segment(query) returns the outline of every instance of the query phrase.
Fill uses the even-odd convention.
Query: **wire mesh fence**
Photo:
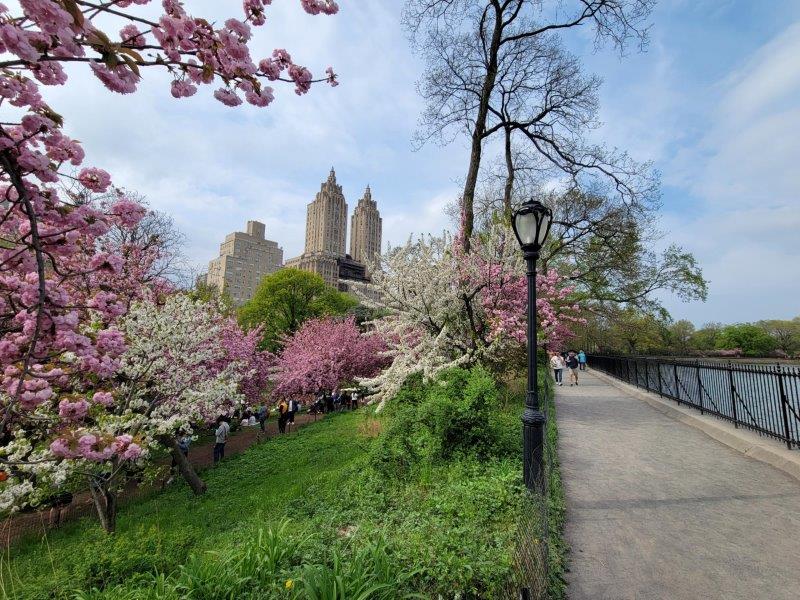
[[[544,469],[537,479],[530,473],[531,477],[535,479],[533,487],[535,491],[525,493],[517,524],[516,544],[513,559],[513,574],[506,587],[502,599],[507,600],[545,600],[550,598],[554,540],[560,536],[553,518],[554,514],[553,483],[555,477],[559,477],[555,430],[554,423],[550,420],[555,418],[553,408],[552,386],[544,385],[540,391],[543,410],[546,414],[547,420],[543,453]]]
[[[690,361],[647,357],[591,355],[589,361],[591,366],[621,380],[717,417],[732,422],[736,428],[743,427],[785,442],[789,449],[800,448],[800,368],[778,364],[746,363],[725,363],[713,361]]]

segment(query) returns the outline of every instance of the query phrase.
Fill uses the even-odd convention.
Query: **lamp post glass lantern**
[[[552,211],[538,201],[528,200],[513,214],[512,227],[522,249],[527,267],[528,306],[527,351],[528,364],[526,401],[522,418],[523,426],[523,475],[525,484],[529,490],[543,490],[544,484],[543,453],[545,416],[541,409],[538,394],[538,383],[536,359],[537,348],[536,297],[536,266],[541,248],[547,239],[552,223]]]

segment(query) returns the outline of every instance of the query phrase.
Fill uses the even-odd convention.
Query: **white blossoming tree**
[[[139,477],[151,467],[159,445],[170,452],[195,493],[205,492],[205,486],[177,447],[176,436],[180,433],[191,434],[196,425],[209,423],[221,415],[230,415],[245,402],[238,388],[243,371],[237,362],[228,360],[224,346],[220,342],[224,318],[214,304],[193,301],[181,293],[166,298],[163,305],[147,302],[135,302],[117,325],[125,346],[117,367],[114,385],[87,391],[86,396],[61,400],[60,422],[53,426],[48,442],[20,437],[6,451],[12,462],[18,455],[27,457],[23,464],[20,460],[11,475],[16,479],[12,485],[6,485],[0,494],[0,509],[19,507],[25,503],[36,504],[55,489],[76,487],[87,480],[103,529],[114,531],[118,493],[131,477]]]
[[[420,372],[427,380],[449,367],[481,363],[500,371],[516,366],[524,355],[527,291],[524,266],[516,240],[508,227],[497,223],[487,231],[472,236],[471,251],[467,253],[447,234],[408,241],[405,245],[391,249],[371,268],[373,282],[358,291],[363,302],[384,316],[372,322],[378,333],[389,345],[393,360],[391,365],[378,376],[361,381],[377,391],[376,400],[381,404],[394,395],[410,374]],[[543,325],[541,342],[557,343],[570,335],[563,324],[577,320],[578,307],[569,300],[572,289],[561,284],[561,278],[553,271],[542,278],[536,307]]]

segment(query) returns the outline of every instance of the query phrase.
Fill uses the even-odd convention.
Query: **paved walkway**
[[[797,600],[800,596],[800,483],[777,469],[740,454],[691,427],[678,422],[587,372],[582,374],[580,387],[557,387],[556,403],[560,437],[559,446],[567,504],[566,537],[572,548],[568,595],[572,600],[635,599]]]

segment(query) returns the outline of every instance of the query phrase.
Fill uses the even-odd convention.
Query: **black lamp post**
[[[537,487],[543,490],[543,466],[544,426],[546,418],[540,407],[538,393],[538,383],[536,359],[537,349],[536,298],[536,266],[541,248],[549,233],[552,222],[552,211],[538,201],[528,200],[513,214],[512,227],[522,249],[527,266],[528,288],[528,327],[527,331],[528,353],[528,371],[525,407],[522,418],[523,426],[523,475],[525,484],[530,491]]]

